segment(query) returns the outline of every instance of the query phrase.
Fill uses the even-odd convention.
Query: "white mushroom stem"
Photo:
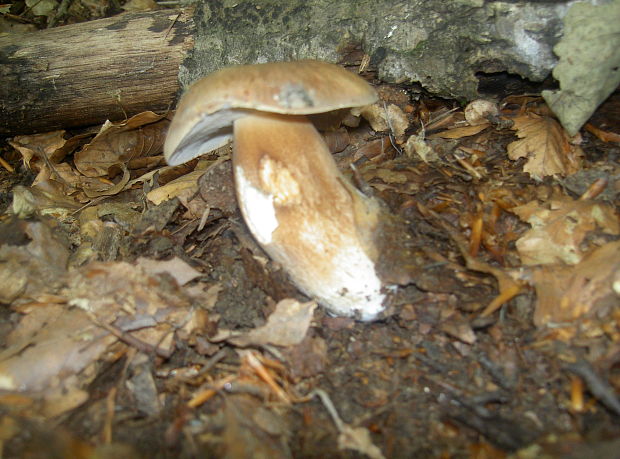
[[[373,320],[384,308],[385,295],[375,268],[377,252],[372,241],[379,216],[378,204],[358,191],[342,176],[321,137],[312,124],[305,117],[254,112],[250,115],[235,121],[233,164],[239,206],[249,229],[266,252],[287,271],[294,283],[306,294],[316,299],[333,314],[354,317],[361,320]]]

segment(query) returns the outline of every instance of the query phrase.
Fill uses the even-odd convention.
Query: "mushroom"
[[[238,204],[249,230],[268,255],[282,266],[299,289],[316,300],[334,315],[352,317],[365,321],[377,319],[385,308],[387,292],[384,280],[378,271],[384,216],[381,204],[375,199],[360,192],[339,171],[321,136],[307,116],[370,104],[378,99],[374,89],[361,78],[336,65],[315,61],[295,61],[230,67],[216,72],[196,82],[181,99],[166,139],[164,153],[169,164],[176,165],[218,148],[233,138],[233,168]]]

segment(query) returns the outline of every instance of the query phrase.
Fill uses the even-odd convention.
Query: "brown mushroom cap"
[[[168,132],[163,152],[168,163],[172,165],[180,164],[225,144],[232,135],[232,123],[250,110],[282,114],[303,115],[322,113],[344,108],[368,105],[377,100],[376,92],[367,82],[358,76],[336,65],[318,61],[304,60],[239,66],[222,69],[196,82],[182,98]]]

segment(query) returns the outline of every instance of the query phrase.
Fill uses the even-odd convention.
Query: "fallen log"
[[[178,70],[181,63],[193,45],[194,26],[191,10],[164,10],[141,13],[127,13],[109,18],[33,32],[0,36],[0,135],[4,136],[99,124],[106,119],[120,120],[145,110],[164,111],[171,107],[179,90]]]

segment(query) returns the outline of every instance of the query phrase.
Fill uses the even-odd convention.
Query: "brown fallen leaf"
[[[388,137],[384,136],[378,139],[372,140],[366,142],[358,148],[355,154],[357,158],[365,157],[372,160],[382,157],[390,152],[395,151],[393,146]]]
[[[475,125],[458,127],[449,129],[444,131],[438,132],[428,136],[429,139],[441,138],[446,139],[459,139],[461,138],[475,135],[489,127],[490,123],[486,122],[486,123],[477,124]]]
[[[293,457],[286,441],[288,430],[286,419],[274,410],[270,409],[255,398],[243,394],[227,396],[225,402],[223,429],[221,440],[219,440],[220,456],[232,458],[262,458],[285,459]]]
[[[20,153],[24,164],[28,169],[32,169],[31,162],[35,157],[40,160],[45,156],[51,163],[57,163],[62,160],[66,153],[62,148],[66,143],[64,130],[59,130],[40,134],[17,136],[7,142]]]
[[[588,251],[588,247],[583,247],[582,244],[588,233],[598,228],[606,234],[615,235],[620,234],[620,222],[612,207],[605,204],[591,200],[574,200],[567,196],[557,195],[541,205],[538,201],[532,201],[524,205],[512,208],[511,211],[533,226],[516,243],[517,249],[523,263],[528,265],[547,264],[562,262],[569,264],[577,264]]]
[[[0,389],[15,391],[54,391],[59,386],[68,391],[82,386],[93,378],[88,376],[80,384],[68,376],[79,374],[95,362],[110,344],[117,340],[94,325],[85,312],[78,309],[67,309],[65,305],[38,304],[21,312],[28,312],[7,338],[8,347],[0,353]]]
[[[455,312],[448,319],[440,323],[439,328],[445,333],[467,344],[474,344],[476,341],[476,336],[468,320],[463,317],[459,312]]]
[[[406,174],[392,169],[384,168],[378,168],[375,172],[376,176],[386,183],[391,184],[397,183],[398,184],[403,184],[408,182],[408,178]]]
[[[53,292],[62,286],[65,277],[69,254],[68,243],[58,238],[53,229],[41,222],[29,222],[18,220],[14,220],[0,227],[0,302],[9,304],[16,300],[27,300],[35,298],[40,294]]]
[[[177,257],[165,261],[149,259],[148,258],[140,257],[137,261],[137,265],[143,268],[148,273],[155,274],[166,273],[173,277],[177,282],[179,286],[182,286],[194,279],[201,276],[202,274],[190,266],[189,264]]]
[[[184,175],[160,187],[153,189],[146,195],[147,199],[157,205],[165,201],[184,195],[188,192],[191,195],[195,194],[198,188],[198,181],[205,172],[205,170],[197,170]],[[185,196],[186,200],[190,196]]]
[[[348,130],[344,128],[339,129],[334,131],[330,131],[323,133],[324,140],[331,154],[336,153],[343,151],[346,147],[350,145],[351,141],[350,136]]]
[[[416,153],[425,163],[432,163],[438,161],[439,157],[437,153],[428,143],[425,138],[425,134],[423,131],[418,134],[410,136],[404,146],[403,149],[408,157],[413,158]]]
[[[617,308],[620,301],[620,240],[606,244],[593,252],[576,265],[571,267],[563,266],[545,266],[539,267],[533,271],[533,281],[537,295],[537,301],[534,317],[534,322],[537,326],[541,326],[561,322],[571,321],[585,315],[607,315],[613,308]]]
[[[70,304],[89,312],[93,321],[104,328],[131,344],[140,342],[142,349],[164,355],[170,354],[174,348],[174,331],[181,329],[191,332],[195,325],[196,314],[194,309],[190,308],[191,300],[175,283],[167,282],[157,275],[146,272],[142,267],[123,262],[93,262],[72,273],[66,294]]]
[[[409,121],[407,116],[396,104],[390,104],[386,105],[382,103],[376,103],[361,108],[352,110],[353,113],[358,113],[369,122],[373,130],[378,131],[391,131],[396,138],[402,137],[409,125]]]
[[[149,112],[143,112],[122,123],[114,124],[108,121],[102,126],[99,132],[91,142],[74,155],[74,161],[78,170],[87,177],[102,177],[107,176],[114,171],[112,167],[127,163],[131,160],[139,157],[156,155],[161,153],[165,136],[169,122],[164,116]]]
[[[116,183],[110,181],[103,177],[85,177],[85,179],[81,181],[81,189],[88,198],[94,198],[104,196],[112,196],[118,194],[126,188],[130,178],[130,173],[125,164],[121,163],[117,165],[122,171],[123,175]]]
[[[301,343],[306,335],[312,319],[314,310],[318,305],[314,302],[301,303],[293,299],[282,299],[277,305],[274,312],[269,316],[265,325],[245,333],[234,332],[230,330],[221,330],[210,340],[214,342],[226,341],[241,347],[270,344],[280,346],[289,346]]]
[[[150,274],[140,267],[125,263],[104,263],[96,262],[70,272],[68,286],[54,303],[32,302],[15,309],[24,316],[6,338],[6,348],[0,352],[0,389],[19,392],[28,391],[44,402],[41,414],[47,416],[58,415],[83,403],[89,397],[85,389],[97,374],[97,363],[105,353],[120,357],[123,353],[109,347],[121,341],[143,352],[170,355],[174,346],[173,332],[191,333],[198,323],[192,301],[179,287],[155,274]],[[177,269],[164,263],[153,271]]]
[[[70,197],[65,195],[64,190],[64,186],[54,181],[49,180],[30,187],[25,187],[21,185],[15,186],[12,191],[13,195],[12,210],[13,215],[21,219],[25,219],[34,215],[50,215],[62,221],[71,213],[77,210],[81,205]]]
[[[538,180],[548,176],[560,175],[565,176],[577,172],[581,167],[581,158],[583,154],[579,147],[570,143],[570,138],[558,122],[551,118],[530,113],[513,118],[514,125],[513,129],[517,130],[517,135],[520,139],[508,145],[508,155],[510,159],[515,160],[522,158],[528,158],[523,170]]]
[[[472,126],[481,124],[488,125],[490,119],[497,117],[499,114],[499,109],[498,104],[490,100],[480,99],[476,99],[471,102],[465,107],[464,112],[465,119],[467,120],[468,124]]]

